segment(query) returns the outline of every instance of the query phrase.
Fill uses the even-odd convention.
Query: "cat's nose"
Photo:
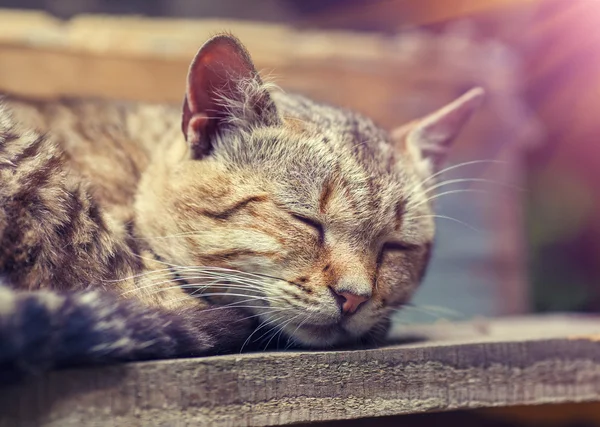
[[[369,300],[370,296],[362,295],[355,294],[350,292],[338,292],[333,289],[333,292],[339,305],[341,306],[342,313],[347,315],[352,314],[358,309],[361,304]]]

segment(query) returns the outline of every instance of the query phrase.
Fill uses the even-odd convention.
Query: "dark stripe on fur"
[[[426,243],[424,246],[424,252],[421,267],[417,275],[418,283],[421,283],[426,275],[427,269],[430,263],[430,261],[432,254],[432,243]]]
[[[0,169],[0,272],[5,273],[13,286],[26,289],[50,288],[61,289],[83,289],[87,287],[134,274],[139,270],[141,263],[137,257],[133,239],[128,238],[126,233],[110,227],[100,208],[89,194],[85,185],[69,173],[64,157],[53,142],[48,137],[26,130],[21,130],[0,106],[0,164],[7,166]]]
[[[216,212],[206,210],[202,210],[199,214],[218,220],[226,220],[236,213],[245,208],[252,203],[259,202],[263,202],[267,200],[267,197],[262,195],[258,195],[256,196],[252,196],[238,202],[232,206],[222,211]]]

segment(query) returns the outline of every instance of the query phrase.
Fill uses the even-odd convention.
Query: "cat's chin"
[[[296,325],[288,329],[286,335],[291,336],[296,345],[301,348],[322,349],[341,348],[359,346],[376,347],[385,343],[388,330],[391,324],[389,319],[383,319],[380,323],[373,325],[370,329],[359,331],[357,327],[350,331],[345,324],[332,324],[328,325],[308,324]]]
[[[357,338],[355,337],[338,324],[326,325],[304,324],[290,328],[289,332],[296,344],[302,347],[318,349],[321,348],[329,348],[347,344]]]

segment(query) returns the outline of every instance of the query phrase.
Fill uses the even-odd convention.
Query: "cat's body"
[[[0,210],[1,284],[14,288],[0,287],[0,377],[27,371],[39,371],[55,366],[206,354],[238,349],[240,340],[252,332],[241,322],[236,329],[228,330],[222,319],[225,315],[233,323],[246,317],[234,310],[198,314],[180,304],[171,304],[139,294],[127,299],[118,297],[141,283],[137,276],[155,269],[164,271],[164,264],[152,262],[152,256],[134,236],[132,227],[133,197],[144,164],[148,163],[147,150],[136,140],[129,139],[125,117],[142,117],[136,107],[99,102],[50,102],[46,104],[6,98],[0,109]],[[103,170],[97,166],[116,164],[114,170]],[[110,146],[97,150],[100,141]],[[166,121],[164,113],[152,117]],[[143,141],[159,142],[154,136]],[[125,114],[112,122],[117,112]],[[146,130],[153,121],[143,122]]]
[[[48,364],[210,354],[238,349],[251,342],[251,332],[271,338],[278,332],[290,343],[323,347],[384,333],[391,313],[408,299],[425,272],[434,231],[426,185],[421,185],[433,172],[447,144],[470,113],[480,93],[473,93],[417,124],[412,124],[391,135],[359,114],[315,103],[298,95],[274,92],[260,81],[244,49],[228,35],[209,40],[191,66],[181,128],[179,109],[163,106],[133,105],[91,101],[36,102],[7,98],[0,118],[0,272],[11,287],[21,291],[47,290],[68,292],[60,296],[50,293],[17,293],[0,288],[0,340],[13,343],[0,356],[0,363],[15,363],[31,342],[8,336],[8,330],[39,337]],[[72,352],[53,353],[51,345],[78,316],[87,320],[67,341],[85,343]],[[37,308],[38,320],[31,322],[22,313],[27,304]],[[35,323],[47,318],[46,327],[33,334]],[[94,315],[82,316],[87,307]]]

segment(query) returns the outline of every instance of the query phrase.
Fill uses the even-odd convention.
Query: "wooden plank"
[[[170,426],[203,425],[226,426],[261,426],[462,409],[572,402],[599,401],[600,395],[600,320],[593,318],[556,317],[509,318],[476,323],[448,324],[394,330],[394,338],[423,337],[427,340],[374,349],[348,351],[265,353],[139,363],[92,369],[77,369],[52,373],[20,385],[6,388],[0,392],[0,427],[37,426]]]

